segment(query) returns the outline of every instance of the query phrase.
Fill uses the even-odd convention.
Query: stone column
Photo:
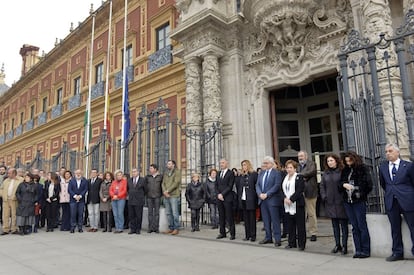
[[[204,59],[202,64],[203,76],[203,102],[204,120],[205,142],[203,146],[205,154],[203,160],[205,166],[212,166],[219,167],[217,162],[222,156],[221,130],[223,126],[222,123],[222,103],[220,79],[219,62],[217,54],[209,53],[203,57]],[[213,127],[214,124],[220,127],[219,129]],[[214,135],[213,139],[209,138]]]
[[[187,168],[190,174],[196,171],[198,162],[199,162],[200,150],[199,141],[196,135],[202,131],[203,117],[203,99],[201,85],[201,73],[200,58],[193,57],[185,60],[185,70],[186,92],[186,122],[187,136],[186,140],[187,146],[186,145],[187,155]]]
[[[378,71],[378,80],[379,88],[384,114],[385,129],[387,142],[398,143],[401,149],[401,153],[404,157],[408,157],[408,135],[406,122],[406,118],[404,110],[404,103],[402,95],[402,87],[398,68],[390,68],[390,77],[388,77],[387,70]],[[390,8],[388,0],[364,0],[360,2],[363,20],[364,36],[370,39],[371,42],[378,42],[380,33],[384,33],[386,37],[390,37],[394,34],[392,26],[392,21]],[[376,48],[376,57],[377,69],[387,67],[386,61],[383,59],[385,50],[390,56],[388,60],[389,65],[397,65],[397,57],[395,51],[395,47],[392,42],[389,48],[385,49]],[[392,97],[390,92],[392,89]]]
[[[204,58],[202,65],[203,75],[203,99],[204,121],[204,129],[207,130],[211,127],[213,123],[222,121],[222,113],[221,94],[220,81],[219,64],[218,57],[214,54],[208,53]]]

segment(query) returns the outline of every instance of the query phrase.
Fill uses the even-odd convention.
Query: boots
[[[192,226],[191,232],[195,232],[196,230],[195,222],[193,217],[192,216],[191,223],[191,228]]]
[[[342,249],[342,255],[346,255],[347,253],[347,247],[345,244]]]
[[[107,217],[107,213],[104,212],[103,217],[103,222],[102,220],[104,228],[102,232],[107,232],[108,221],[106,220],[108,220]]]

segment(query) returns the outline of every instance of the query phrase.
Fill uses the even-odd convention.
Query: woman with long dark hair
[[[341,174],[341,180],[339,184],[339,189],[343,196],[345,209],[348,217],[352,225],[352,231],[355,248],[355,253],[353,258],[366,258],[370,257],[370,237],[366,220],[366,204],[368,195],[372,190],[373,185],[369,169],[363,164],[362,158],[352,151],[350,151],[345,153],[343,158],[346,165]]]
[[[345,210],[343,197],[338,188],[341,180],[341,173],[343,168],[343,164],[339,156],[334,154],[327,154],[324,160],[324,165],[325,169],[323,173],[320,188],[320,193],[322,201],[325,203],[325,212],[327,216],[331,218],[333,231],[335,240],[335,247],[330,251],[333,253],[342,252],[343,255],[347,254],[348,230],[348,218]],[[341,229],[342,231],[342,238],[341,237]],[[343,243],[341,245],[341,238]]]
[[[45,182],[45,186],[44,193],[46,201],[45,208],[46,214],[47,228],[46,232],[52,232],[54,231],[55,223],[57,219],[57,215],[59,204],[60,182],[61,184],[60,176],[59,176],[55,173],[51,173],[50,177],[50,181]]]

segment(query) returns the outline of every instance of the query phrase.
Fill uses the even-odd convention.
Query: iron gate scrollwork
[[[385,161],[385,145],[391,141],[398,145],[401,141],[405,141],[404,132],[406,126],[408,139],[406,154],[413,160],[414,156],[414,111],[412,97],[412,74],[414,70],[414,11],[410,10],[405,16],[402,26],[396,29],[394,36],[389,38],[381,34],[377,42],[372,43],[369,39],[362,37],[358,31],[352,29],[347,41],[340,49],[338,56],[340,68],[340,74],[338,78],[338,92],[342,126],[346,131],[344,138],[345,150],[353,150],[363,157],[364,162],[370,167],[374,181],[374,188],[368,199],[368,212],[384,212],[384,206],[382,192],[378,179],[378,169],[380,162]],[[396,102],[398,98],[402,99],[406,121],[401,119],[401,105]]]

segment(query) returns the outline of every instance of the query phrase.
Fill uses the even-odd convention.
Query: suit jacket
[[[282,183],[282,179],[281,172],[272,168],[269,173],[264,188],[262,188],[263,177],[265,176],[266,170],[263,171],[259,174],[256,186],[256,192],[258,196],[263,193],[267,194],[267,200],[266,198],[267,203],[271,206],[282,206],[283,196],[281,187]],[[263,202],[259,197],[259,205]]]
[[[232,169],[227,169],[227,170],[223,178],[220,177],[221,173],[221,170],[219,173],[216,180],[216,191],[217,195],[222,194],[225,202],[232,202],[233,200],[233,188],[235,180],[234,172],[230,170]]]
[[[97,177],[95,180],[94,184],[92,186],[92,179],[89,179],[88,182],[88,190],[87,203],[98,204],[100,201],[99,190],[100,192],[100,187],[102,183],[102,179],[101,179]]]
[[[389,161],[383,162],[380,166],[380,183],[385,192],[384,196],[385,206],[387,211],[391,210],[393,202],[393,198],[395,197],[404,211],[414,211],[414,165],[410,162],[405,161],[401,159],[399,166],[396,176],[394,180],[391,179],[389,171]]]
[[[258,176],[257,172],[253,172],[246,175],[241,175],[236,178],[236,183],[239,207],[240,209],[244,209],[242,207],[242,201],[243,189],[244,187],[246,197],[245,204],[245,209],[248,210],[255,210],[257,206],[258,202],[256,191],[256,184]]]
[[[69,181],[68,190],[70,197],[70,203],[74,203],[77,201],[74,199],[74,195],[81,195],[82,197],[79,202],[85,202],[85,197],[88,190],[88,182],[83,176],[81,179],[79,189],[77,186],[77,182],[76,178],[73,178]]]
[[[127,183],[128,201],[128,205],[144,205],[145,195],[145,178],[144,178],[140,176],[136,185],[135,187],[134,185],[132,176],[128,181]]]
[[[11,183],[11,179],[9,178],[8,178],[4,180],[2,187],[0,190],[0,195],[3,199],[3,202],[7,202],[8,200],[8,190]],[[14,181],[14,183],[11,200],[15,201],[17,200],[16,196],[16,192],[18,187],[23,180],[19,177],[16,177]]]
[[[45,182],[45,187],[43,193],[43,194],[45,201],[48,197],[51,201],[51,202],[60,200],[59,199],[60,189],[60,183],[55,185],[54,186],[53,194],[50,198],[49,195],[49,187],[52,183],[50,181],[46,181],[48,182]]]
[[[316,198],[318,195],[318,186],[316,176],[317,175],[316,164],[312,161],[308,159],[303,167],[299,164],[298,167],[298,173],[300,173],[303,177],[305,181],[305,189],[304,193],[306,198]]]

